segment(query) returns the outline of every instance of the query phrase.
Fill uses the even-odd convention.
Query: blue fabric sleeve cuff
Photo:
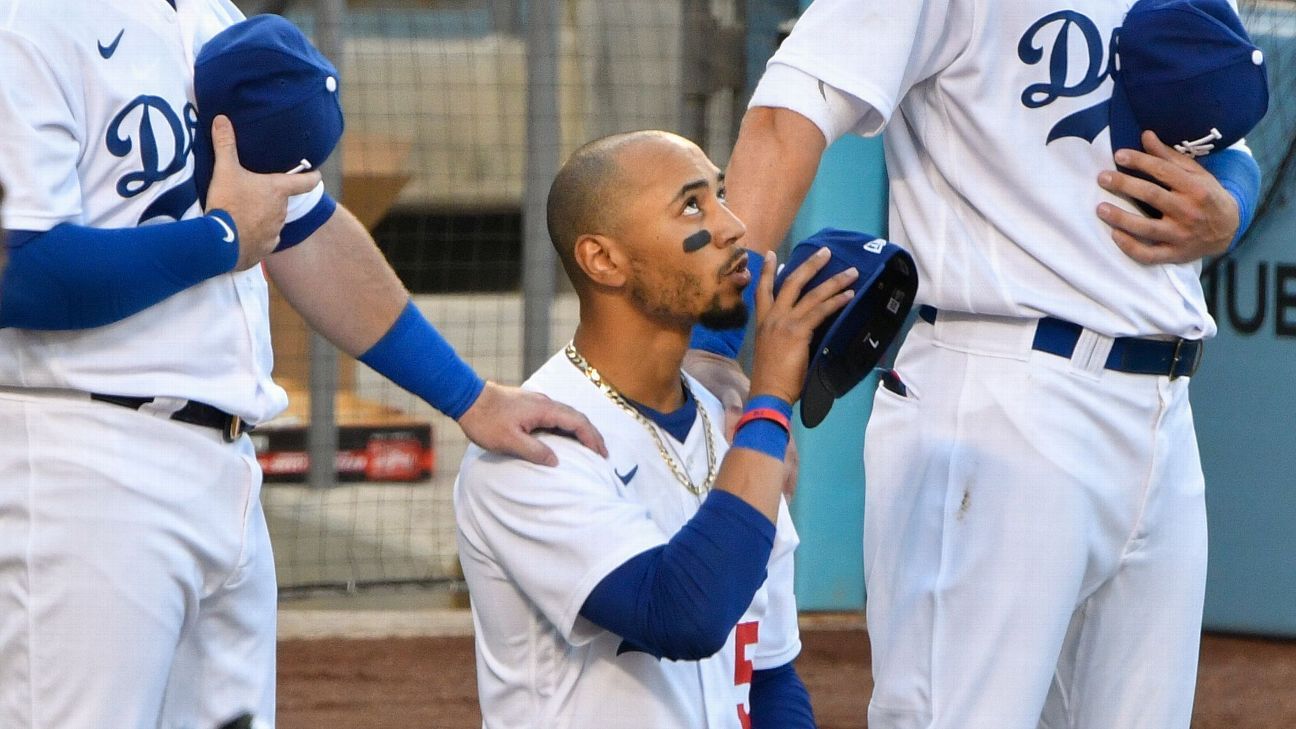
[[[791,433],[779,424],[767,419],[758,419],[744,423],[734,436],[732,445],[736,448],[746,448],[760,452],[782,461],[785,457]],[[793,406],[786,401],[771,395],[760,395],[753,398],[747,403],[744,412],[749,412],[755,409],[764,408],[776,410],[790,420]]]
[[[432,326],[410,300],[388,332],[358,359],[396,384],[418,396],[443,413],[457,420],[470,408],[486,384]]]
[[[1259,166],[1251,155],[1239,149],[1226,149],[1203,157],[1198,160],[1206,170],[1210,172],[1233,197],[1237,203],[1239,212],[1239,227],[1229,247],[1229,252],[1235,250],[1252,222],[1258,204],[1261,182]]]
[[[815,729],[816,724],[808,692],[791,662],[775,668],[753,671],[749,695],[751,729]]]
[[[776,410],[790,419],[793,411],[793,407],[791,403],[776,396],[772,395],[757,395],[749,400],[745,405],[744,412],[759,408],[766,408]]]
[[[746,332],[746,327],[722,330],[708,328],[699,324],[693,328],[689,347],[731,358],[737,358],[742,348]],[[750,315],[754,316],[755,308],[755,296],[765,258],[755,252],[748,249],[748,268],[751,273],[751,280],[743,290],[743,299]]]
[[[0,284],[0,326],[38,330],[72,330],[94,328],[120,321],[196,284],[234,269],[239,253],[237,229],[232,218],[224,210],[214,210],[205,216],[172,223],[124,229],[99,229],[65,223],[43,232],[14,231],[8,236],[9,261]]]
[[[336,211],[337,203],[326,191],[317,203],[306,215],[284,226],[281,231],[279,244],[275,247],[275,252],[283,251],[300,243],[311,235],[328,221]]]
[[[776,526],[744,500],[724,491],[712,490],[689,522],[665,545],[647,551],[623,563],[600,581],[588,596],[580,612],[585,619],[625,639],[619,652],[639,651],[674,660],[700,660],[720,650],[765,579]]]

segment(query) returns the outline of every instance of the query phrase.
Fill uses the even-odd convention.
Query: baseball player
[[[203,134],[194,95],[195,57],[243,17],[229,0],[0,0],[0,172],[7,190],[3,211],[9,257],[0,295],[0,594],[0,726],[18,729],[141,729],[216,726],[245,711],[262,727],[274,726],[276,584],[259,490],[261,479],[246,429],[281,412],[287,397],[272,379],[264,267],[291,304],[333,342],[457,418],[471,440],[545,463],[556,463],[554,451],[528,433],[536,427],[558,428],[602,449],[586,418],[537,394],[481,382],[423,319],[361,225],[322,190],[317,172],[253,174],[238,162],[263,152],[242,147],[228,118],[217,115],[210,129],[214,161],[204,207],[198,204],[192,149]],[[261,93],[271,115],[294,114],[302,97],[336,93],[335,71],[277,23],[262,23],[239,37],[272,50],[293,79],[312,78],[309,87],[285,86],[292,99]],[[264,91],[279,80],[239,78]]]
[[[825,250],[788,275],[777,299],[772,295],[772,272],[760,279],[752,392],[730,449],[725,444],[721,403],[680,369],[694,323],[722,328],[740,325],[747,314],[742,291],[751,279],[741,222],[725,208],[722,175],[698,147],[665,132],[637,132],[597,140],[576,151],[557,174],[548,199],[549,234],[580,299],[580,321],[573,340],[523,384],[584,412],[607,439],[606,459],[556,436],[542,436],[562,457],[555,470],[469,447],[454,490],[459,553],[472,598],[481,707],[486,727],[776,727],[792,729],[814,726],[808,697],[791,663],[800,648],[792,586],[792,555],[798,540],[780,491],[791,407],[804,381],[811,330],[848,300],[859,272],[846,268],[796,300],[804,285],[829,260]]]
[[[1202,256],[1222,254],[1239,237],[1254,206],[1259,172],[1244,145],[1196,161],[1146,132],[1140,149],[1113,150],[1107,124],[1116,33],[1132,0],[815,0],[770,62],[745,117],[729,170],[730,205],[747,223],[753,249],[778,245],[806,192],[825,146],[846,133],[883,135],[890,185],[890,238],[912,250],[919,272],[920,317],[877,393],[866,439],[865,567],[875,686],[867,716],[871,729],[1185,729],[1192,711],[1206,563],[1203,481],[1187,392],[1203,339],[1215,332],[1197,276]],[[1158,220],[1138,211],[1136,200],[1164,212]],[[1159,180],[1160,186],[1116,170],[1116,166]]]

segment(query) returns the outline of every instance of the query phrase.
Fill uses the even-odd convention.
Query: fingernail
[[[852,289],[848,289],[843,292],[844,297],[849,299],[855,297],[855,291]]]
[[[1109,172],[1103,171],[1099,176],[1099,183],[1104,186],[1108,186],[1112,183],[1113,175]]]
[[[815,255],[821,257],[827,258],[831,255],[829,248],[825,247],[822,247],[816,251]]]
[[[852,267],[843,272],[846,275],[851,278],[858,276],[858,268]]]
[[[1125,164],[1130,161],[1131,153],[1125,149],[1121,149],[1116,152],[1114,156],[1116,161],[1121,164]]]

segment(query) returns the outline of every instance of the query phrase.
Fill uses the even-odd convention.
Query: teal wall
[[[804,429],[797,419],[795,433],[801,460],[798,493],[790,506],[802,541],[797,553],[796,593],[801,610],[850,610],[863,608],[862,523],[864,478],[862,464],[863,435],[877,381],[872,376],[835,404],[826,420],[814,429]],[[823,227],[847,228],[885,236],[886,228],[887,186],[880,139],[864,139],[852,136],[839,140],[826,152],[811,190],[793,226],[789,239],[798,242]]]

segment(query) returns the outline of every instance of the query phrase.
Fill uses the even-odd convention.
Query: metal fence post
[[[335,400],[338,377],[338,353],[331,343],[312,330],[309,342],[310,372],[310,422],[307,438],[310,468],[309,483],[314,488],[330,488],[336,485],[336,461],[338,441],[338,429],[335,410]],[[318,49],[338,67],[342,67],[343,28],[346,12],[346,0],[318,0],[315,21],[315,42]],[[342,193],[341,145],[322,169],[326,189],[341,198]]]
[[[549,241],[546,223],[546,201],[549,185],[558,167],[562,136],[558,92],[558,66],[559,0],[530,0],[527,27],[527,69],[526,160],[522,215],[523,221],[523,377],[539,368],[550,357],[550,312],[556,287],[555,253]]]

